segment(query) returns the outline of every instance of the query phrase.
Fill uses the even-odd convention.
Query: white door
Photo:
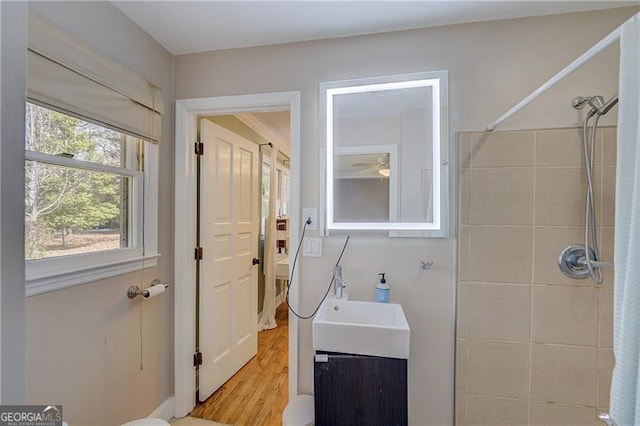
[[[199,337],[203,362],[199,371],[199,396],[203,402],[257,353],[257,279],[258,267],[253,264],[253,259],[258,257],[259,205],[258,146],[251,142],[203,118],[200,125],[201,141],[204,145],[201,170],[200,239],[204,254],[200,266]]]

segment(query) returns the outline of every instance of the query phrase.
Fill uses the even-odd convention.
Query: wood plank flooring
[[[282,413],[288,402],[288,312],[286,304],[281,304],[276,311],[276,320],[278,325],[275,329],[258,332],[258,354],[251,360],[208,399],[193,410],[190,416],[206,419],[237,426],[250,425],[281,425]]]

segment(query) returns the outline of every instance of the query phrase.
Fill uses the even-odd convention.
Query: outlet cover
[[[308,230],[317,230],[318,228],[318,213],[317,208],[303,208],[302,210],[303,214],[302,217],[303,223],[309,218],[311,218],[311,223],[306,226],[307,231]]]

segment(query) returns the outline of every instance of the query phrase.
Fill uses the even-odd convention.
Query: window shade
[[[89,46],[35,14],[31,13],[29,17],[28,76],[28,96],[32,101],[73,114],[89,121],[93,121],[142,138],[158,143],[161,135],[161,115],[164,111],[161,90],[155,85],[110,59],[96,52]]]

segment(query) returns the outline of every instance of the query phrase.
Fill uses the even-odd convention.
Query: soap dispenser
[[[388,303],[390,299],[390,286],[386,282],[385,273],[379,273],[380,279],[376,287],[376,302],[383,303]]]

